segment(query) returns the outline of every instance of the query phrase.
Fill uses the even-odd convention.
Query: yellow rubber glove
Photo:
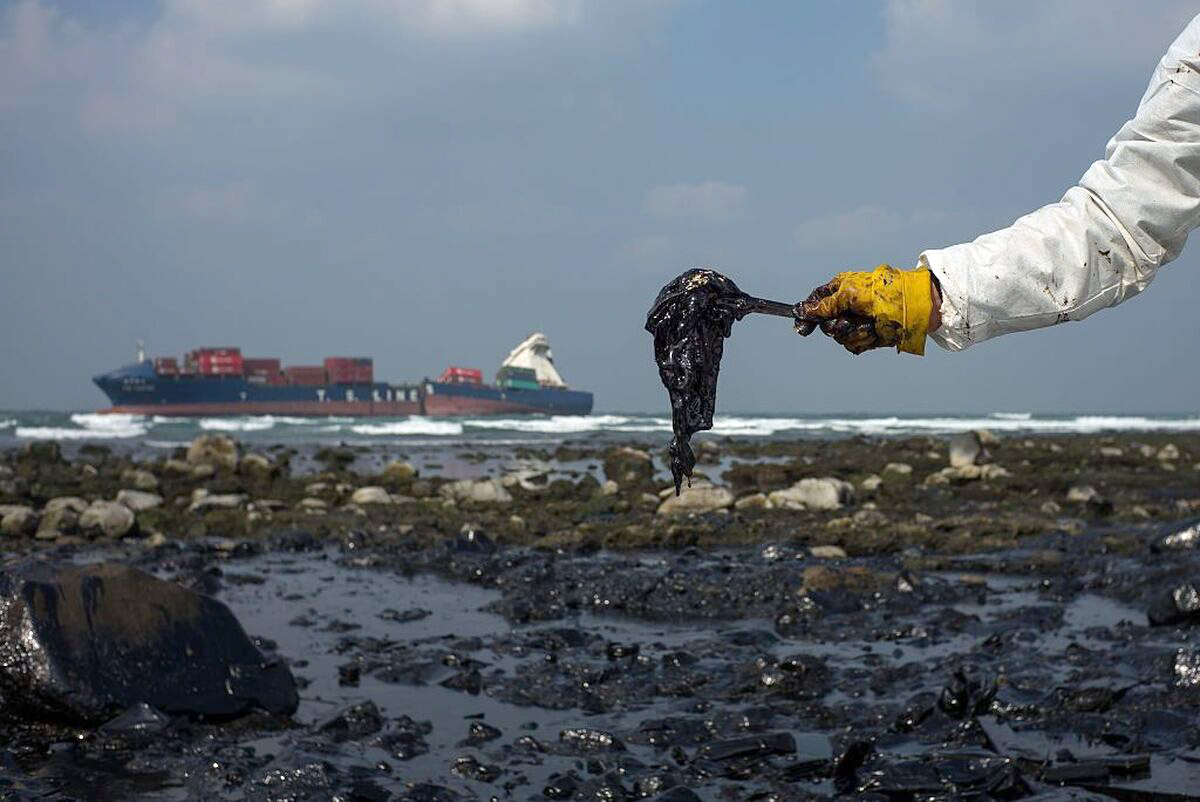
[[[822,329],[854,354],[882,346],[895,346],[902,352],[923,355],[933,302],[932,278],[928,268],[899,270],[888,265],[881,265],[872,271],[839,272],[831,281],[815,290],[797,309],[797,320],[820,323]]]

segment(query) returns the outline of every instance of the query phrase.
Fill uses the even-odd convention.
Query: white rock
[[[980,443],[985,447],[989,445],[995,445],[999,442],[999,438],[989,430],[985,429],[975,430],[975,433],[979,439]]]
[[[135,513],[151,509],[160,506],[163,502],[162,496],[152,493],[139,490],[123,489],[116,495],[116,502],[125,506]]]
[[[203,480],[213,477],[216,473],[216,467],[207,463],[203,463],[193,466],[191,473],[191,478],[198,480]]]
[[[1161,448],[1157,453],[1157,459],[1161,461],[1172,461],[1180,458],[1180,450],[1172,443],[1168,443]]]
[[[729,507],[734,504],[734,495],[728,488],[715,486],[707,483],[696,482],[690,487],[684,487],[679,496],[670,496],[658,506],[657,513],[661,515],[699,513],[711,512]]]
[[[282,509],[286,507],[286,503],[277,499],[262,498],[264,499],[256,499],[253,503],[257,510],[273,511]]]
[[[152,491],[157,489],[159,485],[158,478],[148,471],[140,469],[129,469],[122,472],[121,478],[122,482],[131,485],[134,489],[142,491]]]
[[[969,481],[997,479],[1011,476],[1010,472],[1001,466],[992,464],[986,464],[980,465],[970,464],[956,467],[952,466],[944,468],[925,478],[925,485],[944,485]]]
[[[653,459],[649,453],[629,447],[620,447],[609,450],[605,455],[603,462],[603,469],[605,477],[628,485],[634,485],[650,480],[654,472]]]
[[[0,505],[0,534],[12,537],[22,536],[32,534],[36,531],[38,523],[38,517],[33,508],[23,505]]]
[[[443,497],[458,502],[467,502],[483,504],[507,504],[512,502],[512,496],[499,481],[492,479],[471,480],[467,479],[449,483],[441,487],[440,492]]]
[[[78,524],[79,514],[71,506],[60,506],[42,513],[38,526],[37,539],[51,540],[76,529]]]
[[[524,468],[508,472],[499,479],[500,484],[505,488],[520,487],[528,491],[534,492],[543,489],[547,477],[547,471],[534,468]]]
[[[297,507],[300,509],[311,512],[323,512],[327,509],[328,505],[324,500],[317,498],[307,497],[298,502]]]
[[[1056,502],[1052,500],[1046,500],[1040,507],[1041,512],[1048,515],[1058,515],[1061,511],[1061,506]]]
[[[619,494],[619,485],[615,480],[608,479],[603,482],[600,487],[599,492],[601,496],[613,496]]]
[[[1151,445],[1142,444],[1138,446],[1139,451],[1144,458],[1151,458],[1155,457],[1157,452]]]
[[[238,468],[239,472],[245,475],[256,476],[267,476],[271,474],[274,468],[270,460],[266,456],[256,453],[248,453],[241,458],[238,464]]]
[[[802,479],[789,488],[770,492],[769,499],[775,507],[789,509],[809,509],[828,510],[837,509],[854,501],[854,488],[849,482],[831,477]]]
[[[246,496],[239,494],[207,494],[193,501],[188,508],[188,512],[197,512],[212,509],[232,509],[241,506],[246,500]]]
[[[888,519],[886,515],[874,508],[865,508],[855,513],[852,517],[854,523],[861,526],[882,526],[888,523]]]
[[[134,514],[127,506],[111,501],[95,501],[79,516],[78,525],[83,532],[94,534],[101,533],[110,538],[122,537],[134,528],[135,520]]]
[[[952,436],[949,440],[949,463],[951,467],[962,467],[972,465],[981,460],[984,455],[983,445],[980,436],[976,431],[960,433]]]
[[[231,438],[225,435],[215,434],[198,435],[188,447],[186,459],[188,463],[194,466],[204,464],[211,465],[216,468],[223,468],[231,471],[236,469],[238,462],[238,450],[236,442]]]
[[[80,497],[74,496],[64,496],[50,499],[45,505],[42,512],[46,514],[57,512],[64,509],[69,510],[77,514],[83,513],[89,507],[89,502]]]
[[[407,481],[416,477],[418,473],[415,467],[409,462],[402,460],[397,460],[389,463],[383,470],[382,475],[384,479],[392,481]]]
[[[737,500],[734,505],[735,509],[741,510],[752,509],[772,509],[773,505],[766,494],[760,492],[745,496]]]
[[[1124,452],[1122,448],[1111,446],[1103,446],[1098,449],[1098,453],[1103,457],[1110,458],[1119,458],[1123,456]]]
[[[872,473],[861,481],[860,486],[863,490],[870,492],[878,489],[883,483],[882,477]]]
[[[381,487],[375,486],[368,486],[359,488],[352,493],[351,502],[355,504],[365,505],[391,504],[392,500],[391,496],[387,490]]]
[[[886,464],[883,470],[884,473],[893,473],[898,475],[905,476],[912,474],[913,470],[911,464],[892,462],[887,464]]]
[[[1089,485],[1080,485],[1069,488],[1066,497],[1066,501],[1077,503],[1086,503],[1094,499],[1098,499],[1100,495],[1096,489]]]
[[[306,493],[313,495],[319,494],[326,491],[328,488],[328,484],[324,482],[313,482],[305,486]]]
[[[847,554],[842,547],[835,545],[818,545],[810,548],[809,552],[812,557],[823,559],[842,559],[847,557]]]

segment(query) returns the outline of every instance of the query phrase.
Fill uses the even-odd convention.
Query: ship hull
[[[391,385],[384,383],[323,385],[317,386],[269,385],[249,382],[240,377],[218,378],[196,378],[159,375],[146,363],[125,367],[93,379],[110,400],[113,406],[100,412],[187,417],[257,415],[304,416],[463,416],[521,414],[582,415],[592,412],[592,393],[555,388],[509,389],[477,384],[455,384],[427,381],[417,385]]]
[[[592,413],[593,395],[587,392],[552,388],[528,389],[504,389],[483,385],[426,382],[423,388],[424,415],[437,416],[524,414],[535,413],[561,415],[586,415]]]

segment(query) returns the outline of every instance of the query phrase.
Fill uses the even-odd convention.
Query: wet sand
[[[288,720],[260,714],[225,723],[175,720],[159,731],[117,731],[20,720],[2,724],[0,796],[59,799],[689,799],[930,798],[1189,799],[1200,786],[1200,658],[1189,610],[1165,607],[1172,590],[1200,577],[1200,537],[1175,537],[1200,519],[1200,437],[1173,435],[984,438],[987,455],[977,466],[947,470],[947,443],[935,438],[760,443],[708,438],[698,446],[699,470],[716,484],[693,488],[691,507],[662,506],[675,493],[664,459],[582,440],[552,450],[461,449],[413,477],[378,450],[264,451],[265,463],[247,457],[206,477],[88,447],[65,458],[46,443],[4,455],[0,504],[23,503],[38,512],[37,528],[5,536],[5,556],[84,561],[122,559],[225,601],[263,648],[286,659],[302,685],[300,710]],[[42,528],[48,499],[65,496],[112,499],[134,481],[149,473],[163,504],[137,513],[135,527],[119,538],[69,524],[56,534]],[[793,508],[804,479],[844,482],[832,496],[810,495],[808,509]],[[452,477],[495,478],[494,483],[453,485]],[[1151,609],[1171,613],[1169,624],[1149,625]]]

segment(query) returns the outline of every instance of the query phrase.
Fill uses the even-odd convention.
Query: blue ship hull
[[[274,385],[248,381],[241,376],[215,377],[157,375],[152,363],[144,362],[99,375],[92,380],[113,403],[110,411],[137,414],[193,416],[263,414],[314,416],[341,415],[385,416],[402,415],[428,415],[435,416],[539,413],[565,415],[587,415],[593,410],[592,393],[555,388],[507,389],[484,385],[456,384],[426,381],[420,384],[397,385],[379,382],[355,384],[331,384],[320,386]]]

